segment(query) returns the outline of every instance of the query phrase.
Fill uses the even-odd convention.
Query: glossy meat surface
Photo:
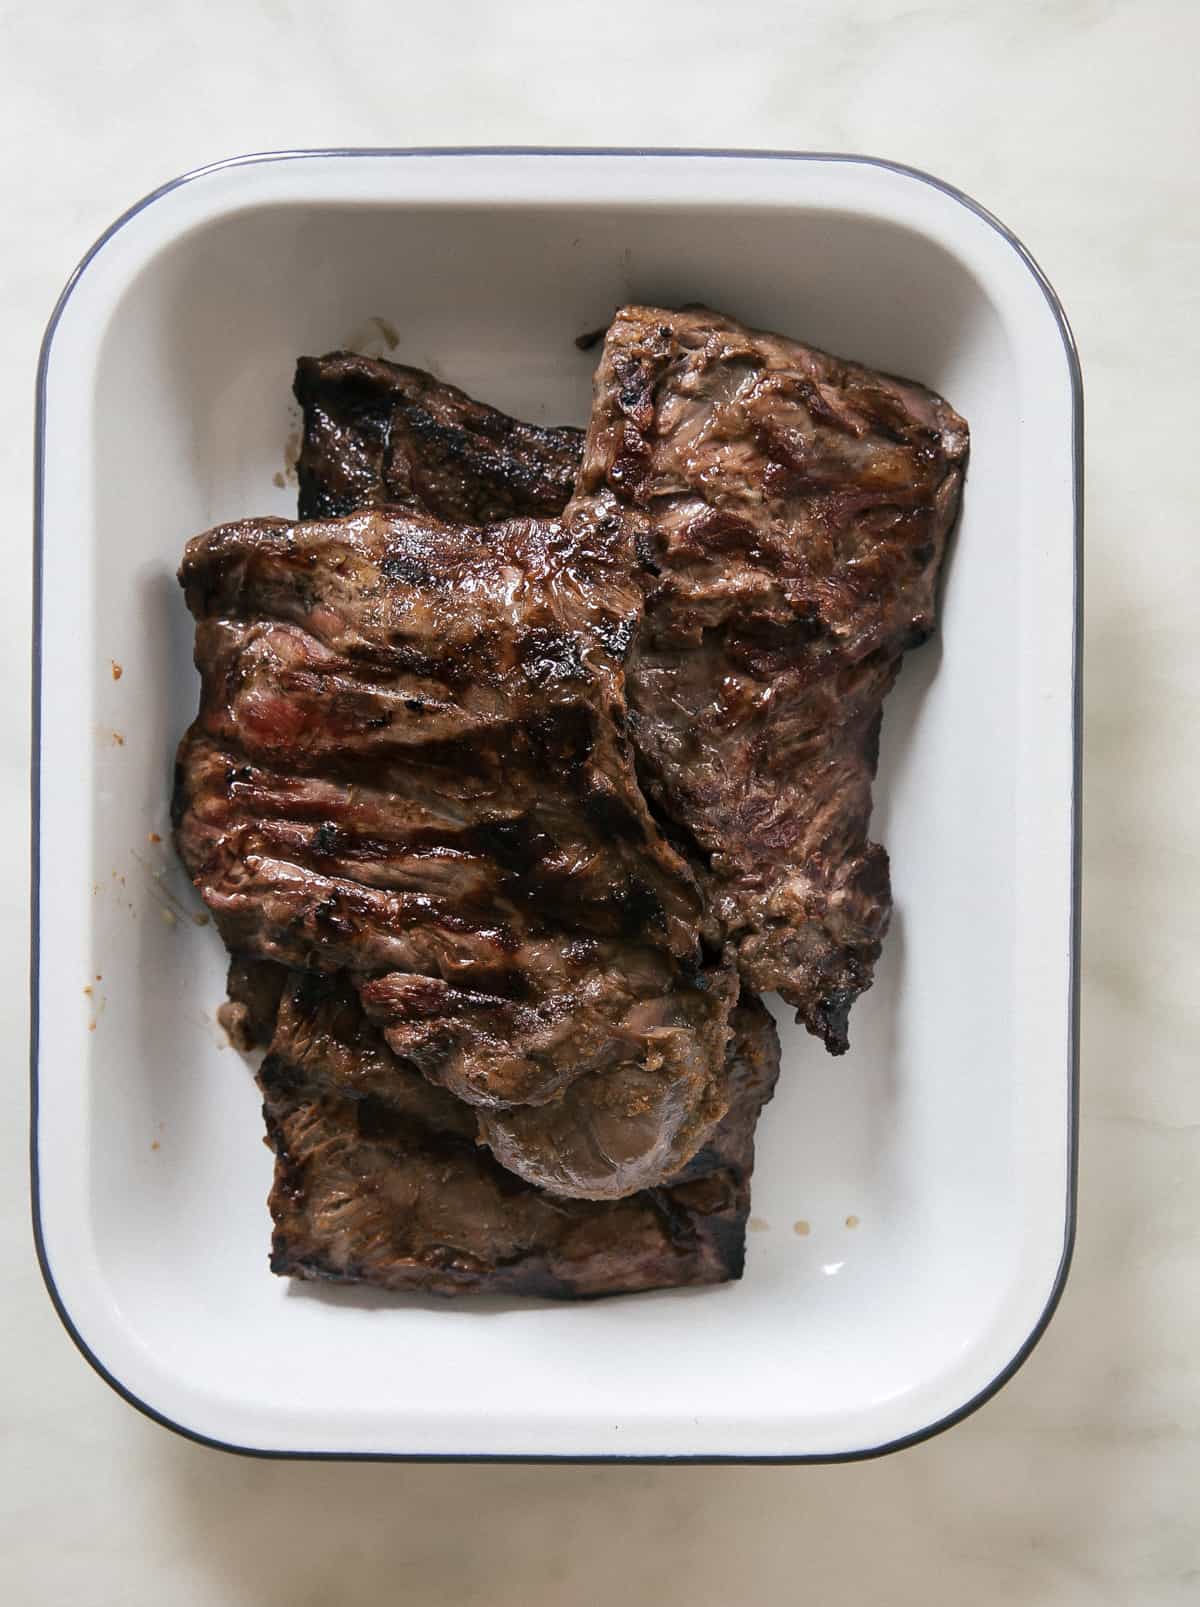
[[[709,940],[733,942],[744,984],[764,991],[778,989],[835,1054],[846,1048],[849,1006],[870,981],[892,907],[886,852],[867,837],[881,708],[907,647],[918,644],[934,627],[937,580],[960,494],[968,442],[966,425],[943,400],[925,389],[708,312],[629,307],[619,311],[606,337],[579,486],[567,520],[571,540],[585,549],[600,543],[635,584],[624,673],[640,779],[675,844],[689,854],[708,901]],[[365,465],[355,491],[367,506],[389,500],[380,457],[372,455],[363,426],[343,410],[348,457]],[[322,465],[309,453],[314,485],[321,486]],[[425,505],[440,513],[435,484]]]
[[[584,546],[617,523],[636,551],[645,602],[625,671],[640,775],[654,806],[688,835],[707,871],[713,920],[735,951],[744,986],[780,993],[835,1054],[846,1048],[849,1005],[869,983],[891,910],[887,857],[867,836],[882,705],[906,652],[934,629],[938,577],[959,500],[968,444],[967,425],[943,400],[924,389],[707,311],[625,307],[606,335],[577,492],[564,517],[573,539]]]
[[[742,1274],[755,1121],[774,1087],[779,1055],[774,1023],[759,1002],[753,1000],[734,1010],[729,1056],[730,1111],[686,1168],[664,1185],[614,1201],[594,1202],[550,1196],[512,1175],[475,1142],[471,1109],[405,1066],[370,1025],[345,981],[294,976],[285,990],[274,1041],[260,1072],[268,1134],[278,1160],[270,1204],[275,1224],[270,1262],[275,1272],[300,1278],[369,1283],[386,1289],[443,1294],[478,1292],[574,1298],[725,1281]],[[390,1090],[385,1104],[371,1092],[380,1085]],[[357,1086],[358,1096],[328,1092]]]
[[[325,522],[249,521],[215,530],[189,544],[180,576],[197,625],[197,660],[203,683],[200,715],[180,749],[176,803],[178,849],[234,952],[315,972],[349,971],[397,1055],[462,1098],[495,1114],[490,1134],[513,1170],[565,1193],[606,1197],[649,1185],[684,1162],[724,1110],[724,1046],[734,987],[730,967],[701,953],[702,900],[691,869],[662,836],[637,785],[626,730],[619,648],[629,598],[608,580],[604,545],[564,554],[558,526],[516,520],[481,532],[420,516],[378,513]],[[567,1128],[552,1119],[574,1081],[587,1080],[574,1100],[609,1141],[567,1148]],[[538,1119],[509,1107],[555,1106]]]
[[[706,311],[624,307],[606,337],[589,433],[522,424],[419,371],[343,353],[299,361],[301,522],[242,521],[191,543],[181,574],[196,623],[203,706],[179,753],[176,840],[234,955],[222,1021],[242,1047],[271,1042],[260,1076],[276,1169],[272,1266],[280,1273],[408,1290],[586,1296],[735,1278],[741,1272],[755,1120],[779,1069],[774,1024],[750,989],[778,989],[835,1054],[846,1047],[849,1005],[869,982],[890,910],[886,853],[867,838],[881,707],[905,652],[934,628],[937,581],[966,466],[967,426],[933,393]]]
[[[561,510],[571,492],[582,448],[583,432],[569,427],[542,427],[515,420],[419,370],[344,351],[317,358],[305,357],[298,361],[293,390],[304,414],[303,442],[298,465],[301,518],[325,518],[385,505],[423,510],[451,521],[484,524],[512,517],[553,515]]]

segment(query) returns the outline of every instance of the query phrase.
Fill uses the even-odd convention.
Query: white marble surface
[[[0,502],[7,549],[0,640],[12,735],[1,756],[3,1037],[10,1047],[1,1124],[0,1548],[8,1602],[86,1607],[519,1603],[663,1602],[986,1607],[1169,1606],[1200,1601],[1200,1097],[1195,919],[1200,871],[1190,817],[1200,776],[1193,753],[1200,679],[1194,399],[1200,359],[1196,62],[1200,9],[1190,0],[812,4],[457,4],[211,0],[207,3],[0,4],[0,318],[6,382],[0,389]],[[60,285],[86,244],[129,202],[166,177],[220,155],[278,146],[443,142],[711,144],[859,150],[912,162],[956,182],[990,206],[1030,244],[1066,303],[1083,353],[1088,411],[1086,814],[1082,1168],[1079,1246],[1063,1308],[1030,1363],[991,1405],[943,1438],[879,1463],[824,1469],[687,1469],[281,1465],[236,1459],[188,1445],[138,1417],[87,1370],[53,1316],[33,1262],[26,1199],[25,1001],[28,534],[32,375],[40,332]]]

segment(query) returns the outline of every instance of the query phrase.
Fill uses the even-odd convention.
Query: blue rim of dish
[[[850,153],[711,148],[459,146],[452,147],[344,148],[264,152],[233,157],[200,167],[160,185],[119,216],[92,245],[72,273],[54,307],[41,346],[36,380],[31,779],[31,1120],[30,1135],[32,1223],[39,1265],[49,1296],[65,1329],[87,1362],[116,1393],[148,1418],[197,1444],[250,1457],[282,1460],[587,1464],[827,1464],[870,1460],[911,1447],[948,1430],[978,1410],[1017,1373],[1040,1341],[1060,1302],[1070,1269],[1076,1234],[1078,1154],[1081,873],[1083,491],[1083,385],[1076,344],[1062,304],[1036,260],[1020,239],[986,208],[953,185],[919,169],[886,159]],[[729,1454],[667,1455],[492,1453],[439,1453],[277,1450],[225,1442],[177,1423],[134,1394],[102,1364],[76,1327],[55,1284],[42,1235],[38,1162],[38,1039],[39,1029],[42,586],[46,377],[54,333],[80,277],[105,245],[132,219],[172,191],[211,174],[244,166],[319,158],[419,158],[446,157],[632,157],[746,159],[855,164],[896,173],[926,185],[954,200],[987,224],[1013,249],[1038,285],[1053,314],[1063,342],[1071,381],[1073,433],[1074,588],[1072,630],[1072,835],[1068,1055],[1068,1178],[1063,1253],[1046,1305],[1026,1340],[1005,1367],[963,1405],[923,1428],[877,1446],[836,1453],[750,1455]]]

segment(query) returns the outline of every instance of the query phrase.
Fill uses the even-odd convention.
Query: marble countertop
[[[0,1131],[3,1372],[0,1384],[0,1547],[10,1600],[35,1607],[239,1607],[243,1604],[593,1603],[612,1590],[625,1602],[873,1604],[1170,1607],[1200,1600],[1200,1044],[1194,915],[1200,871],[1188,816],[1198,775],[1190,747],[1200,689],[1194,464],[1174,436],[1193,421],[1200,352],[1196,63],[1200,10],[1191,0],[776,4],[565,7],[546,0],[436,8],[290,0],[213,0],[207,5],[47,2],[0,13],[0,309],[8,384],[0,389],[0,496],[9,554],[0,636],[14,737],[0,760],[0,818],[8,863],[0,909],[5,1039],[12,1047]],[[27,1203],[25,1040],[29,468],[33,366],[44,320],[76,258],[117,212],[163,179],[214,158],[255,149],[331,144],[615,143],[859,150],[917,165],[958,184],[993,210],[1028,243],[1064,301],[1082,352],[1088,412],[1082,1158],[1078,1250],[1062,1308],[1030,1361],[994,1401],[947,1435],[881,1462],[823,1468],[451,1467],[284,1464],[233,1458],[183,1442],[132,1412],[82,1363],[46,1300],[32,1252]]]

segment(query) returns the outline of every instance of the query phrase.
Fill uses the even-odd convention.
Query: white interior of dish
[[[39,1169],[45,1251],[60,1296],[90,1350],[132,1393],[185,1428],[245,1446],[299,1451],[720,1455],[827,1454],[864,1449],[922,1429],[965,1403],[1004,1369],[1040,1319],[1063,1255],[1067,1194],[1072,619],[1072,418],[1069,367],[1050,305],[1011,243],[958,201],[910,176],[851,163],[656,157],[358,157],[259,163],[212,172],[156,200],[117,232],[83,272],[52,341],[46,407]],[[521,417],[584,423],[594,358],[573,343],[627,301],[697,301],[932,385],[969,418],[974,442],[964,514],[949,564],[941,638],[910,657],[886,709],[874,832],[890,850],[897,910],[875,988],[854,1008],[851,1055],[836,1061],[783,1018],[784,1076],[761,1125],[747,1275],[739,1285],[570,1306],[485,1299],[452,1303],[291,1286],[267,1273],[269,1170],[252,1073],[215,1026],[226,956],[169,848],[167,814],[174,746],[196,706],[190,624],[173,574],[186,538],[223,518],[295,511],[287,460],[299,419],[289,391],[295,355],[352,345],[423,366]]]

